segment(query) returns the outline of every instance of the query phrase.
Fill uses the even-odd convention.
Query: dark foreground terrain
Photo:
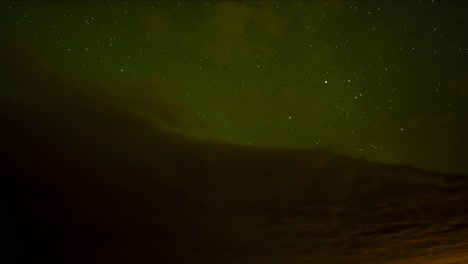
[[[334,263],[432,263],[443,264],[468,263],[468,177],[461,175],[440,174],[404,167],[374,163],[319,151],[298,151],[245,147],[192,140],[166,130],[126,107],[118,100],[95,88],[57,78],[24,57],[9,54],[2,64],[1,115],[2,176],[1,191],[1,234],[0,262],[53,263]]]

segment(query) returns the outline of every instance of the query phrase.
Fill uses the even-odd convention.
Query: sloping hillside
[[[468,263],[468,178],[463,175],[446,175],[399,166],[379,164],[324,152],[257,148],[194,140],[170,132],[135,112],[122,107],[102,89],[58,79],[46,72],[24,69],[16,58],[3,66],[2,77],[5,83],[1,95],[1,139],[3,162],[2,207],[8,236],[1,241],[7,249],[0,257],[30,263],[436,263],[441,264]]]

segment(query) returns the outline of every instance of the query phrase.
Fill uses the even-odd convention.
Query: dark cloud
[[[445,112],[447,113],[443,113],[430,116],[416,116],[412,118],[408,121],[408,125],[411,127],[419,128],[428,127],[445,127],[449,125],[454,120],[454,116],[452,112]]]
[[[126,111],[130,114],[134,114],[156,122],[169,129],[178,129],[186,126],[185,121],[188,115],[188,111],[185,105],[171,96],[171,91],[178,89],[172,85],[157,78],[149,78],[145,80],[122,85],[114,84],[105,80],[80,80],[60,75],[58,69],[45,57],[28,45],[24,41],[16,40],[2,47],[4,52],[2,65],[3,89],[3,99],[13,103],[48,106],[56,104],[59,99],[57,94],[63,96],[62,100],[68,100],[61,103],[81,104],[80,100],[89,100],[82,103],[84,107],[91,102],[97,103],[93,107],[100,107],[105,108],[111,105],[120,111]]]
[[[464,76],[464,77],[450,81],[448,85],[448,89],[452,92],[454,92],[466,98],[468,97],[468,76]]]
[[[391,127],[396,129],[409,127],[410,128],[443,128],[449,126],[451,122],[455,122],[455,118],[453,113],[449,111],[445,112],[431,115],[416,115],[403,119],[390,119],[383,115],[377,115],[375,119],[375,125],[382,127]]]
[[[288,32],[288,24],[287,15],[301,7],[290,5],[283,7],[282,12],[278,12],[277,4],[273,2],[252,2],[222,1],[213,4],[205,10],[200,9],[199,13],[191,20],[177,19],[165,12],[158,9],[147,14],[142,23],[144,28],[148,31],[149,37],[154,44],[168,43],[186,48],[186,50],[207,56],[220,64],[230,65],[233,59],[240,59],[244,61],[250,61],[256,54],[261,56],[256,60],[260,63],[265,63],[272,60],[274,53],[274,47]],[[244,36],[249,31],[256,32],[249,37]],[[316,17],[320,20],[320,16]]]

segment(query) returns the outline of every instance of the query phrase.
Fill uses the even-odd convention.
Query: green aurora
[[[385,1],[366,2],[344,1],[230,1],[60,2],[20,2],[0,2],[0,32],[4,39],[33,51],[41,62],[65,78],[90,80],[123,88],[128,93],[143,93],[148,99],[140,113],[163,123],[166,128],[193,137],[237,144],[298,149],[323,149],[387,163],[405,164],[438,171],[468,173],[468,4],[454,1],[395,2]]]

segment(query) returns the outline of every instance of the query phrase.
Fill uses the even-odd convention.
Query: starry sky
[[[468,173],[468,12],[468,4],[454,1],[393,2],[387,1],[364,2],[348,1],[219,1],[51,2],[5,2],[0,2],[0,32],[2,39],[33,51],[38,60],[64,78],[84,79],[114,87],[116,94],[127,96],[140,95],[134,102],[141,114],[160,122],[168,129],[191,137],[252,146],[298,149],[321,149],[381,162],[409,165],[442,172]]]

